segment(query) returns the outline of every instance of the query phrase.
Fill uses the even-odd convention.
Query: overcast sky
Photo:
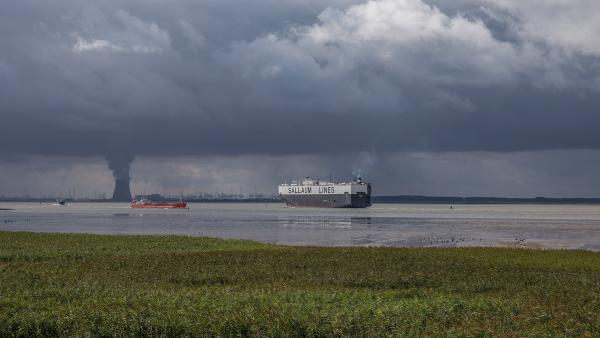
[[[600,2],[593,0],[459,0],[396,0],[362,1],[341,0],[169,1],[54,1],[0,0],[0,195],[58,195],[74,188],[81,195],[112,191],[111,168],[133,160],[131,170],[133,192],[274,192],[279,181],[304,175],[343,178],[359,172],[374,183],[375,194],[481,195],[492,196],[600,196],[600,28]]]

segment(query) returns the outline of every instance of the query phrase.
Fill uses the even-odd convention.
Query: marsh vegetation
[[[168,236],[118,236],[0,232],[0,336],[248,336],[517,336],[600,336],[600,253],[581,251],[481,248],[440,249],[436,248],[344,248],[275,246],[248,241]]]

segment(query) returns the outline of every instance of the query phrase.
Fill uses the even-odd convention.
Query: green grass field
[[[477,248],[441,249],[284,247],[246,241],[167,236],[113,236],[66,234],[43,234],[0,232],[0,336],[358,336],[567,336],[600,337],[600,253],[574,251]]]

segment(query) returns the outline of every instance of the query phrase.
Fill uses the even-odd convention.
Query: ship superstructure
[[[341,208],[363,208],[371,206],[371,184],[365,182],[359,177],[353,181],[345,182],[329,182],[318,179],[313,179],[307,177],[302,180],[289,183],[280,184],[278,187],[278,195],[285,201],[288,206],[303,207],[318,207]]]

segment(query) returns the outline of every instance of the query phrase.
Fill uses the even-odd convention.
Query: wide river
[[[427,204],[377,204],[367,209],[336,209],[290,208],[281,203],[206,203],[190,204],[190,210],[173,210],[131,209],[127,203],[72,203],[65,206],[58,206],[47,203],[0,203],[0,209],[6,208],[14,210],[0,210],[0,230],[14,231],[59,232],[109,234],[167,234],[246,239],[278,244],[332,246],[380,246],[413,247],[436,246],[444,247],[463,246],[498,246],[581,249],[600,251],[600,205],[455,205]]]

